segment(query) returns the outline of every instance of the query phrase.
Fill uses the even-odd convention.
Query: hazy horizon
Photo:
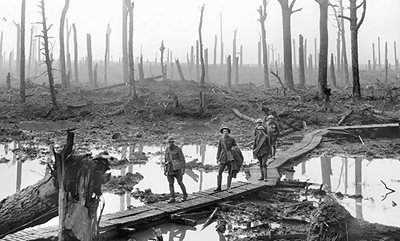
[[[217,64],[220,62],[220,32],[219,13],[223,15],[223,30],[224,52],[226,56],[232,52],[233,29],[237,29],[237,41],[238,49],[243,44],[243,63],[248,64],[257,64],[257,43],[259,39],[260,27],[257,10],[262,0],[257,1],[201,0],[186,1],[182,0],[136,0],[134,10],[134,55],[139,56],[141,47],[145,58],[153,61],[159,50],[160,42],[164,41],[165,47],[171,50],[174,58],[179,58],[181,62],[186,62],[186,54],[190,53],[190,49],[198,38],[198,28],[200,12],[200,7],[205,4],[203,29],[202,33],[204,48],[209,48],[209,62],[213,62],[214,35],[218,36]],[[70,5],[67,16],[70,25],[76,23],[78,35],[79,58],[86,57],[86,34],[90,33],[92,37],[92,47],[94,60],[103,60],[105,48],[105,34],[108,22],[112,26],[111,41],[111,57],[116,62],[122,54],[121,39],[122,1],[100,0],[70,0]],[[400,17],[397,13],[400,8],[400,0],[368,0],[367,5],[367,14],[364,22],[359,31],[359,49],[360,63],[365,64],[372,59],[372,42],[377,43],[377,37],[381,37],[381,60],[383,64],[385,40],[388,42],[388,58],[390,63],[394,65],[393,42],[400,39],[400,31],[395,30],[394,25],[400,22]],[[298,35],[302,34],[307,40],[307,54],[314,54],[314,39],[317,38],[317,49],[319,45],[319,7],[315,0],[298,0],[295,5],[295,9],[302,7],[302,11],[292,14],[292,39],[296,39],[296,47],[298,47]],[[1,17],[0,30],[4,32],[3,49],[7,59],[10,51],[16,48],[16,30],[13,21],[20,23],[21,1],[0,0]],[[267,35],[267,43],[273,44],[283,63],[281,9],[277,0],[270,0],[267,9],[268,16],[266,21]],[[55,42],[54,57],[58,59],[58,35],[60,16],[64,4],[63,0],[45,1],[48,20],[48,25],[53,24],[50,34]],[[40,22],[39,0],[27,1],[26,16],[26,55],[28,58],[31,24]],[[330,16],[329,23],[329,53],[336,53],[336,33],[334,16]],[[346,21],[347,51],[350,55],[350,31],[348,21]],[[73,36],[70,37],[70,50],[73,58]],[[40,30],[42,25],[34,25]],[[360,10],[357,16],[362,16]],[[346,5],[349,1],[343,0]]]

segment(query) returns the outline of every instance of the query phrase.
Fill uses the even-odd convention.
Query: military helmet
[[[255,123],[263,123],[263,121],[260,117],[259,119],[257,119]]]
[[[222,128],[221,126],[220,133],[223,133],[223,130],[226,129],[228,130],[228,133],[231,133],[231,131],[227,126],[223,126]]]
[[[168,136],[167,142],[175,142],[175,140],[171,135],[169,138]]]
[[[258,130],[265,130],[265,127],[263,126],[259,126],[255,129]]]

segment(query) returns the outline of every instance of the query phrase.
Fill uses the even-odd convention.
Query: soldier
[[[273,115],[269,115],[267,118],[267,125],[266,123],[267,128],[267,132],[269,136],[270,140],[270,144],[272,148],[272,157],[275,158],[276,151],[277,145],[277,139],[280,133],[279,127],[278,123]]]
[[[220,133],[223,135],[218,144],[217,156],[216,158],[219,165],[219,167],[217,179],[217,188],[213,191],[217,192],[221,191],[222,179],[222,174],[224,171],[226,166],[228,169],[227,188],[229,189],[231,185],[232,177],[232,167],[231,162],[235,161],[234,160],[234,156],[232,152],[232,147],[237,146],[235,139],[230,136],[231,130],[227,127],[225,126],[220,129]]]
[[[257,134],[254,139],[253,146],[253,155],[254,159],[258,159],[260,165],[261,177],[259,178],[260,182],[262,180],[266,181],[267,179],[267,164],[268,156],[271,152],[271,148],[269,140],[269,136],[265,134],[265,129],[262,125],[257,128]]]
[[[167,140],[169,145],[165,152],[165,160],[164,164],[165,170],[164,174],[167,176],[171,198],[168,202],[171,203],[175,202],[174,179],[176,179],[182,191],[183,195],[182,201],[186,200],[188,196],[185,186],[183,183],[183,176],[185,172],[185,159],[181,148],[175,145],[175,141],[173,137],[169,137]]]

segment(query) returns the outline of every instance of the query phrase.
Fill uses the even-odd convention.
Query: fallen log
[[[89,91],[98,91],[110,89],[114,88],[128,85],[128,83],[119,83],[121,84],[117,84],[104,87],[93,89]],[[143,79],[146,81],[152,81],[162,78],[162,75],[159,75],[150,77]]]
[[[254,123],[256,122],[256,119],[252,118],[241,113],[236,109],[231,108],[233,109],[231,109],[239,118],[250,121]]]
[[[341,125],[342,125],[345,120],[353,113],[353,109],[348,109],[350,110],[347,110],[343,116],[339,121],[337,124],[340,126]]]
[[[212,223],[213,219],[214,220],[219,209],[219,207],[216,207],[213,212],[206,221],[203,225],[201,229],[202,230]]]

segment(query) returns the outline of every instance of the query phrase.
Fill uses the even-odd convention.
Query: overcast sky
[[[183,63],[186,59],[186,55],[198,37],[198,28],[201,4],[205,4],[203,31],[204,46],[212,51],[214,40],[214,35],[218,33],[218,41],[220,41],[219,28],[219,13],[223,15],[223,39],[225,46],[225,54],[231,53],[234,28],[238,30],[237,37],[238,45],[244,45],[244,63],[257,63],[257,42],[259,38],[260,25],[257,20],[258,14],[256,10],[263,0],[136,0],[134,12],[134,50],[136,55],[140,53],[140,46],[142,46],[144,57],[153,60],[162,40],[167,48],[172,50],[174,58],[180,58]],[[112,28],[111,41],[111,55],[115,61],[121,56],[121,24],[122,0],[70,0],[70,6],[67,15],[70,24],[75,23],[77,27],[80,57],[86,56],[86,33],[91,33],[94,59],[103,59],[104,53],[106,24],[110,23]],[[384,42],[388,40],[389,52],[389,62],[393,62],[393,41],[400,41],[400,31],[397,25],[400,23],[400,0],[367,0],[367,15],[359,33],[360,62],[365,63],[372,58],[372,42],[377,42],[377,37],[381,35],[381,50],[383,59],[384,47]],[[319,38],[319,8],[315,0],[297,0],[295,7],[303,10],[292,15],[292,38],[296,38],[296,43],[301,32],[308,41],[308,53],[314,53],[314,38]],[[4,33],[4,44],[3,51],[10,52],[16,46],[16,33],[13,21],[20,22],[20,12],[21,0],[0,0],[0,28]],[[282,38],[281,9],[277,0],[270,0],[267,9],[267,41],[275,46],[278,52],[282,53]],[[50,33],[55,39],[56,43],[55,56],[58,56],[58,26],[64,0],[45,0],[49,23],[54,24]],[[29,40],[29,31],[31,24],[39,21],[40,17],[37,5],[40,0],[27,0],[27,40]],[[330,22],[330,52],[335,53],[336,37],[333,18],[332,16]],[[347,34],[349,39],[350,32],[347,27]],[[349,0],[343,0],[347,6]],[[348,49],[350,49],[350,43],[348,39]]]

